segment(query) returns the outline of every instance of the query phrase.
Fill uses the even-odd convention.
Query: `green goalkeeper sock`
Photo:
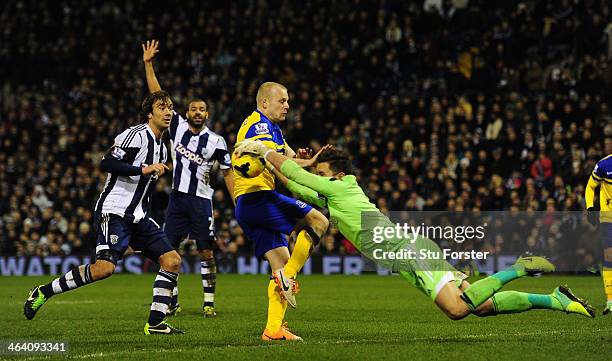
[[[494,294],[492,298],[494,309],[494,314],[515,313],[523,312],[532,309],[544,309],[563,310],[563,307],[559,301],[551,295],[534,294],[515,291],[505,291]]]
[[[475,309],[481,304],[487,300],[507,283],[517,278],[525,276],[527,274],[523,266],[516,264],[508,268],[476,282],[472,285],[463,293],[462,298],[473,311]]]

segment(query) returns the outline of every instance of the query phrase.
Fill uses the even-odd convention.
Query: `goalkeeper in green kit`
[[[253,140],[246,140],[236,145],[235,152],[238,156],[248,153],[264,158],[268,166],[276,173],[277,177],[289,190],[308,203],[329,209],[331,220],[336,223],[339,230],[362,254],[394,272],[398,272],[411,283],[430,297],[439,308],[451,319],[458,320],[472,313],[478,316],[490,316],[499,314],[524,312],[533,309],[548,309],[580,314],[587,317],[595,317],[594,309],[585,301],[577,297],[565,286],[558,287],[550,294],[536,294],[513,291],[497,292],[507,283],[517,278],[555,271],[553,266],[546,258],[534,256],[521,257],[510,267],[478,281],[471,285],[465,280],[466,276],[455,269],[445,260],[393,259],[386,260],[374,257],[374,251],[380,250],[377,255],[405,250],[415,252],[425,249],[434,252],[440,252],[438,245],[428,238],[419,237],[415,240],[393,239],[380,243],[373,242],[371,229],[378,226],[393,227],[393,223],[372,204],[357,183],[348,154],[328,145],[318,153],[317,175],[310,173],[288,158],[266,147],[264,143]]]

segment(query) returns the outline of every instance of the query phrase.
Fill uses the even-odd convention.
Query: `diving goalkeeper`
[[[507,283],[517,278],[555,271],[553,266],[546,258],[534,256],[520,258],[510,267],[470,285],[463,274],[457,271],[446,260],[380,260],[373,256],[373,251],[382,247],[385,252],[394,252],[404,249],[418,250],[423,249],[440,252],[438,245],[427,238],[419,237],[414,243],[401,239],[377,243],[372,241],[370,226],[391,226],[395,225],[372,204],[356,181],[348,154],[328,146],[320,153],[316,169],[317,175],[308,172],[288,158],[268,148],[261,142],[246,140],[236,145],[235,153],[239,156],[245,153],[252,153],[264,158],[278,177],[290,190],[308,203],[329,209],[331,219],[335,221],[340,232],[365,256],[401,275],[431,298],[438,307],[451,319],[458,320],[472,313],[479,316],[524,312],[533,309],[548,309],[580,314],[589,317],[594,317],[594,309],[585,301],[577,297],[565,286],[558,287],[550,294],[536,294],[513,291],[497,292]],[[362,227],[362,221],[367,221],[368,227]]]

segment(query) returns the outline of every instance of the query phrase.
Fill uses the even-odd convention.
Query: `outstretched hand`
[[[248,153],[257,155],[263,157],[268,150],[270,149],[262,142],[250,139],[246,139],[236,144],[234,152],[237,156],[241,156]]]
[[[320,154],[325,151],[330,150],[334,148],[334,146],[329,144],[327,144],[321,148],[312,158],[315,161],[313,162],[317,162]]]
[[[156,40],[148,40],[146,43],[142,44],[143,54],[143,61],[145,62],[151,62],[157,52],[159,52],[158,48],[159,44],[160,43]]]
[[[301,166],[305,168],[315,166],[318,161],[318,158],[321,153],[325,151],[333,148],[333,146],[328,144],[323,147],[312,157],[312,150],[309,148],[303,149],[299,149],[296,155],[296,159],[293,160]]]

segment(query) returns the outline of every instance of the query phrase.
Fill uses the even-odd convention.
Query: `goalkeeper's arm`
[[[294,194],[299,198],[305,201],[310,204],[315,205],[319,207],[326,207],[326,203],[324,198],[320,197],[319,193],[294,181],[289,179],[281,172],[278,169],[272,168],[272,170],[275,175],[277,180],[283,184]]]
[[[279,170],[288,178],[325,196],[328,196],[342,188],[341,182],[331,182],[328,178],[315,175],[301,168],[296,162],[268,147],[261,142],[248,139],[237,144],[235,150],[238,155],[245,153],[253,153],[262,157],[274,167]],[[312,158],[316,161],[320,153],[328,147],[325,146]]]
[[[269,150],[264,153],[264,158],[290,180],[309,188],[322,195],[327,196],[331,195],[336,189],[336,184],[341,182],[330,182],[328,178],[319,176],[311,173],[305,170],[292,160],[274,151]]]

